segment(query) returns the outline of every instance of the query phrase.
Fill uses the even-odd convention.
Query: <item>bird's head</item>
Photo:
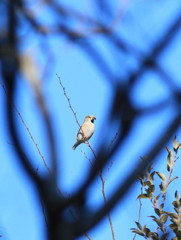
[[[96,121],[96,119],[97,118],[92,115],[89,115],[85,117],[85,121],[91,121],[93,124],[95,119]]]

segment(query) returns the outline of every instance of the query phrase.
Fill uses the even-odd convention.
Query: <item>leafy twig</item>
[[[137,199],[139,200],[139,207],[138,218],[137,223],[140,223],[141,216],[142,204],[142,200],[141,199]],[[134,240],[135,240],[137,235],[135,232],[133,239]],[[141,187],[141,195],[143,192],[143,187]]]

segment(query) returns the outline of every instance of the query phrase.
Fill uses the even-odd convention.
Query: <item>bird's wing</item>
[[[94,132],[94,124],[93,124],[89,122],[87,123],[87,122],[82,125],[82,129],[84,133],[86,138],[89,139],[91,137]]]

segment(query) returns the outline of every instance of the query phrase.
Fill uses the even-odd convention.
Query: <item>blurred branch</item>
[[[6,115],[9,132],[15,146],[18,159],[20,163],[30,177],[38,191],[41,200],[42,200],[45,213],[47,217],[48,235],[49,239],[54,240],[71,240],[83,234],[90,240],[90,238],[86,232],[98,223],[104,216],[108,215],[109,221],[112,231],[112,238],[115,239],[111,218],[109,213],[113,208],[129,190],[134,183],[137,176],[144,172],[146,168],[156,157],[164,145],[171,137],[180,126],[181,114],[180,110],[181,96],[179,89],[175,87],[173,78],[156,62],[165,49],[167,49],[180,29],[181,21],[181,13],[176,17],[174,21],[156,44],[150,47],[150,53],[146,56],[141,53],[137,49],[122,41],[121,37],[114,33],[114,26],[106,26],[105,19],[98,20],[81,13],[59,3],[57,1],[49,0],[44,1],[50,9],[57,13],[54,23],[50,25],[42,23],[41,18],[28,8],[24,1],[19,0],[11,1],[9,0],[7,6],[8,18],[7,36],[5,36],[4,42],[0,40],[0,47],[1,69],[3,79],[6,83],[7,88],[6,105]],[[15,116],[12,106],[17,93],[16,84],[20,67],[18,55],[19,55],[18,28],[24,20],[30,25],[34,33],[43,37],[53,33],[60,37],[64,37],[75,44],[86,53],[100,71],[110,86],[110,90],[113,94],[113,100],[110,106],[109,124],[110,130],[114,125],[118,126],[118,131],[116,139],[109,152],[106,151],[107,146],[104,140],[100,145],[99,150],[95,153],[89,142],[87,144],[91,150],[96,161],[93,162],[88,176],[80,187],[70,199],[66,199],[62,193],[62,200],[58,193],[61,193],[56,184],[57,172],[57,156],[56,145],[53,126],[45,100],[41,90],[37,95],[39,106],[39,110],[45,123],[47,138],[47,142],[50,149],[51,157],[53,180],[51,176],[41,177],[36,173],[31,164],[31,156],[27,155],[23,148],[23,145],[16,124]],[[141,115],[162,110],[169,101],[169,98],[150,107],[146,108],[137,109],[133,103],[131,93],[135,85],[146,71],[151,69],[156,72],[161,78],[170,91],[172,97],[175,101],[175,109],[176,115],[172,119],[166,131],[150,147],[147,160],[135,167],[132,171],[126,178],[123,183],[119,183],[109,200],[106,199],[104,186],[105,180],[102,175],[102,170],[106,163],[110,161],[118,151],[131,132],[135,122]],[[105,41],[109,41],[116,48],[120,55],[124,52],[129,54],[139,59],[139,66],[135,72],[128,71],[125,79],[121,79],[121,76],[116,76],[115,71],[106,60],[99,49],[92,43],[85,40],[90,38],[91,34],[99,34],[103,36]],[[104,204],[94,213],[83,204],[79,204],[86,196],[88,189],[99,174],[102,182],[102,192],[104,200]],[[100,0],[97,6],[107,19],[113,19],[116,15]],[[70,207],[79,205],[80,210],[77,216],[73,218],[73,222],[69,222],[64,216],[65,211],[67,207],[74,217],[75,215]],[[75,112],[58,75],[57,76],[71,110],[79,127],[81,128]],[[42,159],[44,158],[34,140],[27,126],[19,112],[13,105],[16,113],[20,116],[21,120],[37,149]],[[70,19],[78,22],[85,26],[88,31],[84,31],[74,28],[75,24],[69,24]]]

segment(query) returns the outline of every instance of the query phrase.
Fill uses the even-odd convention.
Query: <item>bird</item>
[[[90,139],[94,132],[94,120],[97,120],[95,119],[97,118],[92,115],[88,115],[87,117],[86,115],[84,122],[80,128],[77,134],[77,138],[75,143],[72,148],[74,150],[76,149],[79,144],[80,146],[80,144],[85,142]]]

